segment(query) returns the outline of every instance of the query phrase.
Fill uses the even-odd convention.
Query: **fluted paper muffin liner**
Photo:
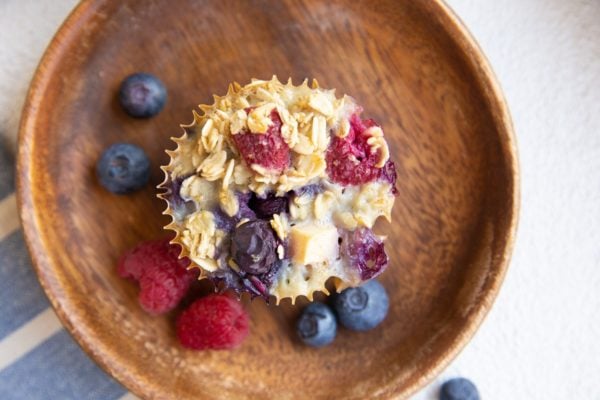
[[[336,290],[358,285],[383,271],[388,263],[381,239],[370,231],[379,216],[390,220],[395,190],[395,171],[381,127],[370,120],[361,122],[359,116],[362,110],[350,96],[336,97],[334,91],[321,89],[315,80],[309,88],[308,80],[295,87],[289,79],[285,85],[275,77],[268,81],[254,80],[244,86],[233,82],[225,96],[215,96],[213,105],[199,105],[200,112],[193,112],[193,123],[182,126],[184,135],[173,139],[177,148],[166,151],[170,158],[169,164],[162,167],[165,177],[159,196],[168,203],[165,212],[172,220],[165,228],[176,233],[172,242],[182,246],[181,256],[191,259],[191,267],[200,269],[200,279],[209,278],[222,287],[266,298],[273,296],[278,304],[283,299],[304,296],[311,300],[317,290],[327,293],[326,282],[331,279]],[[243,264],[231,252],[233,235],[239,227],[256,219],[267,221],[272,233],[267,232],[269,246],[263,247],[258,236],[247,240],[252,246],[254,266]],[[353,164],[349,170],[340,169],[349,162],[355,162],[357,182],[347,182],[354,175]],[[354,149],[350,141],[360,133],[363,147]],[[264,259],[264,249],[275,252]],[[263,260],[274,260],[274,264],[262,265]],[[277,208],[271,216],[268,212],[273,207]],[[357,153],[345,153],[346,148]]]

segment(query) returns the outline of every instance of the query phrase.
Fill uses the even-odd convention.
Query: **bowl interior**
[[[376,2],[338,1],[165,1],[106,0],[81,4],[62,28],[44,58],[32,86],[22,125],[19,171],[21,210],[27,238],[41,282],[66,325],[90,354],[133,391],[145,397],[198,398],[357,398],[407,395],[431,377],[467,341],[491,303],[503,276],[515,223],[515,165],[510,126],[485,65],[460,26],[440,3],[389,0]],[[382,123],[398,168],[398,194],[391,225],[383,227],[392,264],[381,280],[391,295],[391,312],[383,324],[367,334],[341,330],[333,345],[317,351],[303,346],[294,339],[293,322],[299,308],[286,303],[278,307],[245,300],[251,313],[251,335],[239,350],[226,352],[190,352],[179,347],[174,334],[174,314],[153,319],[137,306],[137,287],[117,277],[114,267],[120,254],[140,240],[158,237],[167,220],[161,213],[165,205],[155,198],[155,187],[163,178],[158,166],[167,163],[164,149],[174,147],[168,137],[181,135],[179,124],[191,122],[191,112],[198,104],[211,102],[213,93],[224,94],[230,81],[248,82],[251,77],[270,78],[273,74],[299,82],[306,77],[317,78],[321,85],[354,96],[365,108],[364,114]],[[153,163],[152,184],[136,194],[125,196],[110,195],[96,183],[94,165],[104,147],[119,141],[135,142],[147,151]],[[127,117],[116,102],[117,87],[124,76],[141,70],[158,75],[170,93],[166,109],[152,120],[137,120]]]

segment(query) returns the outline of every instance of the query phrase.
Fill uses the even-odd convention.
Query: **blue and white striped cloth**
[[[78,346],[67,332],[62,328],[37,280],[31,265],[18,219],[14,188],[14,158],[5,147],[0,146],[0,400],[91,400],[136,399],[127,390],[100,369]]]

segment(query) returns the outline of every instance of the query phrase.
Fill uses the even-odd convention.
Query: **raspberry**
[[[249,132],[241,132],[233,136],[234,141],[243,158],[247,165],[257,164],[269,170],[279,173],[283,172],[290,164],[290,152],[288,147],[281,134],[281,128],[282,122],[275,108],[271,113],[270,117],[273,123],[269,127],[266,133],[260,134]]]
[[[335,136],[331,142],[326,154],[327,170],[330,178],[335,182],[345,185],[360,185],[377,179],[381,179],[391,183],[395,194],[395,183],[396,177],[394,162],[388,161],[382,169],[375,166],[379,159],[378,151],[373,151],[367,142],[370,136],[365,134],[366,129],[375,126],[379,126],[371,119],[361,120],[359,114],[355,112],[350,119],[350,130],[348,135],[344,138]]]
[[[154,266],[146,269],[143,274],[139,282],[140,286],[139,303],[146,312],[156,315],[170,311],[175,308],[186,294],[192,282],[195,280],[196,272],[191,273],[181,268],[176,264],[167,264],[160,266]]]
[[[164,246],[163,240],[155,240],[141,243],[124,253],[120,258],[118,264],[118,273],[120,277],[133,279],[137,281],[141,278],[142,272],[146,265],[148,260],[161,251]]]
[[[388,160],[381,170],[380,179],[386,181],[390,184],[392,188],[391,190],[392,194],[397,195],[398,191],[396,185],[397,175],[394,162],[390,160]]]
[[[141,243],[124,254],[119,261],[118,273],[121,277],[128,278],[138,281],[140,286],[139,302],[143,309],[151,314],[161,314],[169,311],[176,307],[187,292],[191,284],[197,277],[197,270],[185,270],[190,262],[187,258],[179,259],[179,250],[177,246],[169,244],[169,239],[161,239]]]
[[[239,346],[249,333],[249,322],[248,317],[240,302],[226,295],[220,294],[211,294],[196,301],[178,317],[176,329],[178,338],[184,347],[197,350],[214,349],[231,349]]]
[[[356,268],[360,274],[362,280],[368,280],[382,273],[387,267],[389,259],[385,251],[383,242],[373,234],[372,230],[365,228],[359,228],[352,232],[348,232],[343,242],[343,254],[347,254],[351,262],[352,266]]]
[[[379,171],[375,166],[378,160],[377,152],[373,152],[367,142],[369,136],[363,134],[367,128],[376,125],[372,120],[362,121],[357,113],[350,118],[350,129],[348,134],[344,139],[336,136],[332,140],[326,155],[327,166],[328,174],[333,181],[344,185],[359,185],[373,180],[378,177]]]

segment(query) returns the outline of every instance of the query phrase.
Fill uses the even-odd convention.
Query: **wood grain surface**
[[[407,397],[437,374],[470,338],[491,305],[505,273],[515,234],[518,204],[518,178],[515,145],[507,109],[486,60],[455,16],[440,1],[420,0],[359,1],[291,0],[281,1],[103,0],[82,2],[70,16],[49,47],[34,78],[22,118],[18,167],[20,214],[37,273],[59,316],[84,349],[103,367],[140,397],[156,399],[315,399]],[[398,195],[391,225],[385,226],[391,265],[381,279],[391,295],[391,312],[383,324],[367,334],[341,330],[333,345],[320,350],[304,347],[293,336],[293,321],[302,305],[267,306],[263,301],[245,302],[251,314],[251,335],[238,351],[191,352],[177,345],[173,325],[175,314],[152,318],[137,306],[137,288],[115,275],[117,256],[140,240],[158,237],[166,220],[161,214],[164,204],[156,198],[154,186],[163,178],[159,166],[167,161],[164,149],[172,146],[169,137],[180,135],[179,123],[191,122],[191,109],[225,92],[229,81],[249,82],[250,78],[270,78],[273,74],[299,82],[305,77],[317,78],[321,85],[354,96],[365,109],[364,115],[382,123],[398,168]],[[119,141],[138,143],[149,153],[153,166],[151,184],[130,196],[114,196],[101,188],[94,177],[94,164],[104,147]],[[151,120],[129,119],[116,103],[116,91],[123,77],[138,70],[157,74],[168,87],[169,99],[163,112]]]

